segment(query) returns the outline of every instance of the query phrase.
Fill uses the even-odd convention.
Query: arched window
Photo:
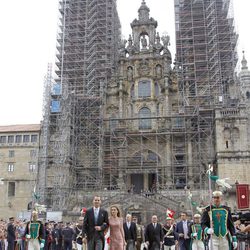
[[[152,127],[151,123],[151,119],[147,119],[145,118],[150,118],[151,116],[151,112],[149,108],[143,107],[145,108],[140,109],[139,114],[139,119],[140,117],[139,124],[139,129],[151,129]]]
[[[150,97],[151,95],[151,82],[148,80],[142,80],[144,81],[140,81],[138,87],[138,97],[141,98]]]

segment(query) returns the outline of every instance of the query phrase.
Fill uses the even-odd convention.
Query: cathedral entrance
[[[134,193],[140,194],[143,189],[144,191],[144,175],[142,174],[131,174],[131,187]]]
[[[157,191],[156,190],[157,177],[156,173],[145,174],[141,173],[142,174],[131,174],[130,179],[130,190],[131,192],[139,194],[143,192],[149,193],[153,193]]]
[[[153,193],[153,192],[157,192],[156,191],[157,175],[154,173],[150,173],[152,174],[148,174],[148,190]]]

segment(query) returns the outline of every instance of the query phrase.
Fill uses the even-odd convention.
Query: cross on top
[[[218,212],[217,211],[216,216],[217,218],[220,223],[221,214]]]

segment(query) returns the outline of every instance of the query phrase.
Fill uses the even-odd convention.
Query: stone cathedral
[[[104,110],[105,124],[103,169],[104,183],[113,191],[125,190],[129,193],[140,194],[149,198],[154,194],[153,204],[160,200],[157,210],[167,206],[178,210],[186,206],[186,198],[185,187],[191,188],[199,201],[205,202],[208,188],[206,173],[209,163],[214,164],[216,173],[222,177],[229,177],[233,185],[237,179],[244,183],[249,179],[249,136],[249,109],[245,102],[247,93],[243,98],[239,90],[242,83],[242,78],[246,79],[247,66],[244,58],[241,77],[229,86],[231,97],[227,103],[209,107],[203,107],[198,104],[195,108],[183,106],[183,95],[178,84],[177,73],[169,49],[170,37],[166,35],[162,36],[157,32],[157,21],[149,16],[150,11],[145,2],[143,1],[138,11],[140,17],[131,23],[132,32],[127,41],[123,41],[119,50],[119,70],[107,86]],[[125,195],[119,200],[113,200],[123,204],[125,209],[138,214],[144,210],[142,205],[149,204],[137,196],[134,200]],[[235,188],[227,194],[235,196]],[[231,205],[235,206],[234,197]],[[243,91],[247,88],[246,82]],[[235,172],[236,167],[239,171]]]
[[[139,20],[135,19],[131,24],[132,32],[128,40],[120,47],[119,73],[109,85],[107,89],[106,110],[105,116],[109,121],[106,128],[111,134],[111,150],[113,146],[113,152],[109,152],[106,158],[110,157],[112,172],[107,178],[119,179],[118,183],[113,182],[112,185],[125,185],[127,189],[132,188],[136,193],[156,188],[156,184],[162,185],[167,180],[171,178],[171,170],[166,167],[170,165],[166,156],[166,152],[170,152],[168,139],[165,134],[161,136],[159,131],[164,132],[167,125],[167,120],[170,116],[171,106],[178,103],[176,81],[174,73],[171,67],[172,59],[169,49],[169,36],[165,36],[161,37],[157,31],[157,21],[149,17],[149,10],[144,1],[139,10]],[[109,169],[105,169],[108,174]]]

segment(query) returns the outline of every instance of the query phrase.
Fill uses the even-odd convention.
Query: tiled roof
[[[40,131],[41,127],[40,124],[24,124],[22,125],[12,125],[0,126],[0,133],[17,132],[25,132]]]

